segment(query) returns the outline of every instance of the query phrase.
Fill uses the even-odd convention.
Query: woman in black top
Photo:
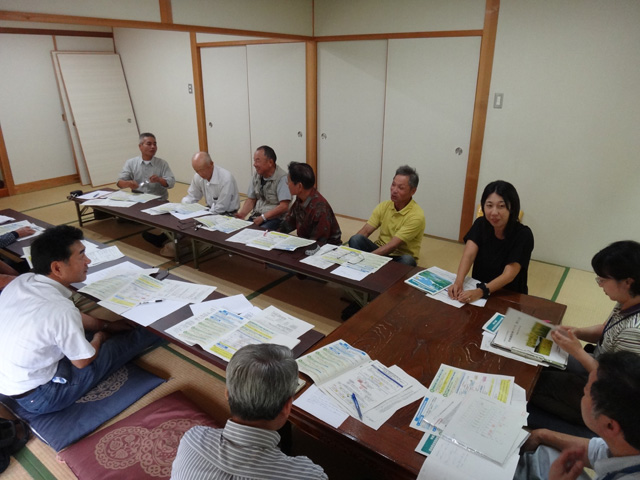
[[[534,244],[533,235],[530,229],[519,222],[520,202],[516,189],[510,183],[500,180],[487,184],[481,198],[481,207],[484,215],[476,220],[465,237],[465,246],[455,282],[449,289],[449,297],[467,304],[481,298],[487,298],[491,292],[504,288],[521,293],[528,293],[527,281],[528,267]],[[479,281],[474,289],[464,290],[463,283],[473,263],[472,277]]]

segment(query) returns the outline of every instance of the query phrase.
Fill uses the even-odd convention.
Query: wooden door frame
[[[0,189],[0,197],[10,196],[15,194],[15,186],[9,161],[5,143],[2,130],[2,126],[0,124],[0,166],[5,187]]]

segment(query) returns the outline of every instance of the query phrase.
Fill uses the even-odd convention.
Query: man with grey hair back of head
[[[349,241],[349,247],[384,256],[391,256],[396,261],[415,266],[418,259],[425,226],[425,219],[423,210],[413,199],[419,180],[418,174],[414,168],[404,165],[397,169],[393,178],[390,190],[390,199],[379,204],[375,209],[367,222]],[[380,234],[375,243],[367,238],[380,227]]]
[[[226,371],[226,395],[230,406],[231,416],[223,430],[202,426],[193,427],[182,438],[173,465],[171,478],[175,480],[200,479],[239,479],[287,480],[328,479],[323,470],[306,457],[289,457],[277,448],[281,436],[276,432],[285,425],[291,410],[298,379],[298,367],[289,348],[270,344],[242,346],[232,357]]]
[[[186,196],[182,199],[182,203],[195,203],[199,201],[204,197],[206,205],[213,214],[224,215],[235,215],[239,207],[239,196],[236,182],[232,174],[227,170],[214,163],[208,152],[197,152],[192,159],[192,167],[196,173],[195,173],[190,185]]]

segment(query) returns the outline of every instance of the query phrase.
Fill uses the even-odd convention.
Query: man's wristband
[[[265,223],[267,220],[267,219],[264,214],[261,214],[261,217]]]
[[[491,292],[490,291],[486,284],[484,282],[480,282],[476,284],[476,288],[478,288],[482,290],[483,294],[482,298],[484,299],[488,299],[490,295]]]

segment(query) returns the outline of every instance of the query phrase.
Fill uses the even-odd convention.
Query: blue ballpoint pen
[[[351,393],[351,398],[354,404],[358,414],[360,420],[362,421],[363,419],[362,413],[356,396],[355,393]]]

